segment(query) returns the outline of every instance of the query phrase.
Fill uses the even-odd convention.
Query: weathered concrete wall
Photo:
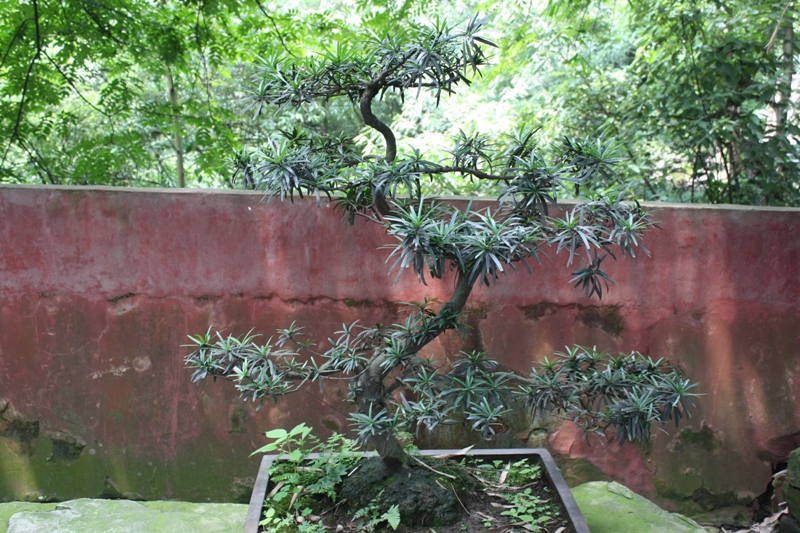
[[[447,295],[451,281],[420,286],[410,273],[393,286],[381,245],[391,242],[380,227],[362,222],[347,228],[333,209],[307,202],[263,204],[259,193],[20,187],[0,187],[0,500],[136,494],[149,498],[226,501],[245,497],[258,460],[247,455],[264,442],[263,431],[308,420],[321,429],[345,428],[344,405],[331,401],[340,391],[316,387],[258,411],[240,401],[229,383],[190,384],[184,361],[186,336],[213,327],[240,334],[251,328],[268,335],[296,320],[324,339],[343,322],[359,318],[368,323],[396,319],[399,302]],[[586,299],[570,285],[566,257],[556,256],[535,267],[533,276],[511,274],[490,289],[480,288],[472,295],[466,319],[475,329],[469,338],[445,337],[432,348],[438,355],[465,345],[482,348],[519,372],[567,344],[579,343],[670,358],[703,386],[696,415],[678,431],[656,432],[651,451],[587,444],[566,424],[545,439],[576,481],[608,476],[653,499],[669,499],[690,514],[748,502],[766,489],[772,470],[800,440],[800,210],[655,205],[650,208],[662,229],[646,236],[651,257],[619,262],[608,269],[618,284],[602,302]],[[504,444],[521,445],[543,439],[536,430],[530,435],[506,435]]]

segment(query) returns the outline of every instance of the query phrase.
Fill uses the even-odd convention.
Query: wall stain
[[[244,405],[237,405],[232,410],[230,418],[230,426],[229,433],[246,433],[246,424],[248,413]]]
[[[9,400],[4,400],[0,402],[0,437],[6,438],[11,440],[13,445],[12,448],[18,454],[32,456],[34,451],[33,447],[34,441],[39,437],[40,427],[39,421],[26,417],[17,411]]]
[[[624,318],[621,313],[619,305],[584,305],[575,303],[565,304],[558,304],[550,302],[542,302],[535,304],[521,307],[525,319],[537,321],[546,316],[554,315],[563,310],[569,311],[573,310],[577,311],[576,321],[590,328],[600,329],[615,337],[619,336],[625,330]]]
[[[78,460],[87,443],[80,438],[64,430],[46,433],[46,436],[52,441],[52,455],[48,458],[48,462],[61,461],[70,464]]]

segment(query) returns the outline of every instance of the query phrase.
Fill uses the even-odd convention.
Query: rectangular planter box
[[[589,529],[571,492],[548,450],[541,448],[522,448],[518,449],[487,449],[473,450],[467,455],[477,458],[512,460],[519,460],[525,458],[538,457],[543,465],[547,478],[556,491],[567,514],[569,522],[575,533],[590,533]],[[257,533],[261,517],[269,479],[269,470],[273,462],[279,459],[280,455],[264,455],[258,473],[249,505],[245,527],[245,533]],[[460,450],[421,450],[420,454],[424,456],[433,456],[459,453]],[[309,454],[309,458],[314,459],[320,456],[316,454]],[[367,452],[364,456],[375,456],[374,452]]]

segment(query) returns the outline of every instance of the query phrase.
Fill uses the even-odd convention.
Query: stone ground
[[[61,503],[0,503],[0,533],[239,533],[243,531],[247,506],[239,504],[200,504],[181,502],[139,502],[123,500],[80,499]],[[665,511],[621,485],[611,482],[591,482],[572,490],[592,533],[706,533],[719,530],[715,528],[703,528],[693,521],[683,516]]]
[[[61,503],[28,503],[16,502],[0,504],[0,533],[242,533],[244,526],[247,506],[239,504],[200,504],[181,502],[137,502],[125,500],[80,499]]]

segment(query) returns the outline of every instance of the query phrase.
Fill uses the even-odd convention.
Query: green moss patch
[[[0,533],[34,533],[46,531],[58,531],[62,533],[155,533],[163,532],[178,533],[238,533],[243,531],[247,506],[235,504],[201,504],[182,502],[146,502],[142,503],[125,500],[108,500],[81,499],[58,504],[17,504],[0,504],[0,526],[5,513],[15,511],[8,521],[7,531],[0,528]],[[9,507],[9,511],[3,512],[3,506],[26,505],[28,507]]]
[[[705,531],[699,524],[682,515],[668,512],[616,482],[589,482],[572,489],[573,494],[587,522],[589,529],[593,533],[701,533]]]
[[[56,505],[55,503],[45,503],[12,502],[8,503],[0,503],[0,533],[7,533],[9,522],[12,516],[22,512],[34,512],[49,511],[55,509]]]

